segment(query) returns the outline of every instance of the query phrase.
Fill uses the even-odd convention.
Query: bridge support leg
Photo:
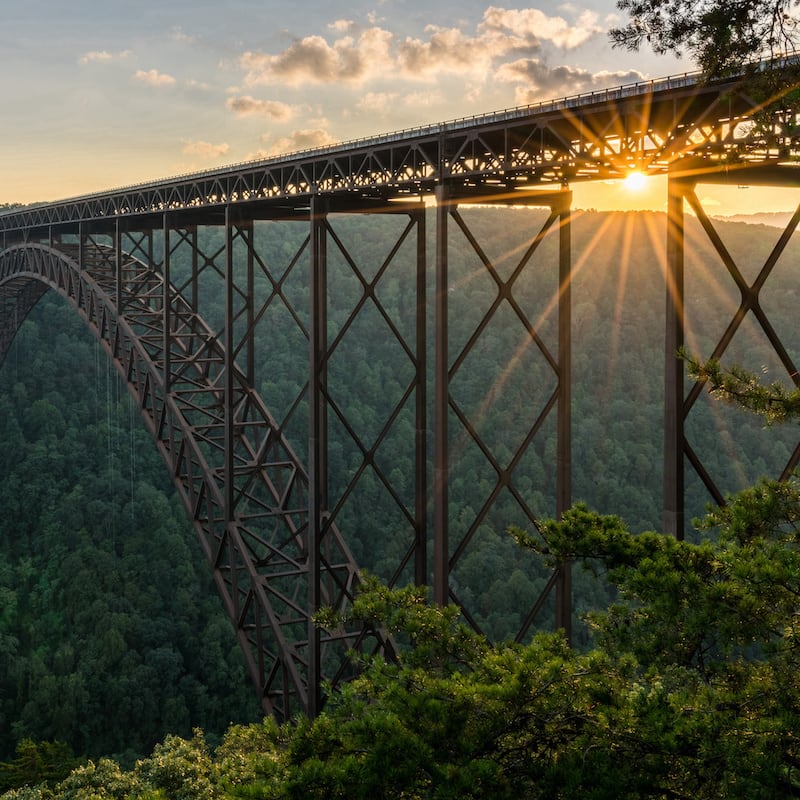
[[[231,206],[227,205],[225,209],[225,259],[224,304],[224,403],[223,416],[225,423],[224,437],[225,457],[224,471],[225,479],[224,512],[226,524],[233,522],[235,505],[234,494],[235,483],[234,476],[234,455],[235,451],[234,440],[235,411],[234,404],[234,365],[235,355],[233,294],[235,285],[233,247],[234,229]]]
[[[684,345],[685,316],[684,259],[685,231],[684,197],[689,186],[685,180],[670,176],[668,184],[666,291],[665,345],[664,430],[663,521],[664,531],[682,540],[684,533],[684,367],[676,352]]]
[[[555,512],[560,516],[571,504],[571,193],[567,191],[522,195],[455,195],[447,186],[437,188],[436,231],[434,409],[434,533],[433,600],[442,605],[458,600],[450,586],[451,568],[464,553],[477,529],[505,491],[510,490],[529,522],[535,526],[536,521],[524,498],[515,492],[515,471],[521,468],[526,451],[552,411],[556,417]],[[451,381],[491,322],[495,313],[505,301],[513,304],[515,283],[547,235],[558,225],[558,279],[554,304],[557,317],[557,355],[551,356],[531,319],[524,319],[527,334],[554,371],[557,383],[554,393],[524,436],[518,449],[505,464],[497,461],[464,411],[451,397]],[[501,274],[481,247],[458,209],[459,202],[467,203],[483,201],[499,205],[537,205],[549,208],[549,214],[541,229],[529,243],[516,269],[507,278]],[[454,230],[461,231],[497,286],[497,300],[484,314],[461,353],[451,361],[448,324],[450,287],[448,240],[450,219],[455,222]],[[476,518],[460,541],[451,549],[449,524],[450,430],[451,413],[456,415],[470,439],[479,444],[497,474],[497,483]],[[546,601],[555,603],[555,624],[571,636],[572,601],[571,564],[560,565],[521,626],[518,637],[523,638]],[[477,627],[468,610],[462,606],[462,610],[469,621]],[[521,306],[513,305],[520,319],[525,317]]]
[[[427,438],[427,309],[426,286],[427,281],[426,230],[426,213],[424,206],[412,213],[412,218],[415,222],[417,234],[416,273],[416,390],[415,495],[415,583],[420,586],[429,584],[427,549],[428,543],[427,537],[428,491]]]
[[[327,421],[325,389],[326,385],[327,355],[327,206],[319,197],[313,197],[311,202],[310,279],[309,386],[308,393],[309,415],[309,504],[308,535],[308,598],[309,612],[308,635],[309,649],[307,714],[312,718],[317,716],[321,708],[321,639],[319,630],[312,619],[322,605],[321,568],[321,548],[325,522],[322,515],[328,507],[327,488]]]
[[[122,270],[123,256],[123,251],[122,238],[123,234],[121,221],[118,217],[115,222],[114,245],[114,260],[115,282],[115,288],[117,308],[121,311],[124,303]]]
[[[78,262],[80,271],[84,269],[85,261],[84,247],[86,238],[86,234],[84,230],[84,224],[81,220],[78,225]]]
[[[449,555],[448,482],[449,474],[448,419],[449,415],[448,320],[448,227],[451,199],[446,187],[442,186],[436,188],[435,338],[434,391],[434,437],[433,536],[433,600],[439,605],[447,605],[449,601]]]
[[[170,393],[172,385],[172,363],[171,356],[172,346],[171,342],[172,320],[171,310],[173,305],[170,297],[171,277],[171,264],[170,231],[167,211],[164,211],[162,224],[163,238],[162,269],[163,275],[162,300],[163,347],[165,392]]]
[[[565,197],[552,209],[559,214],[559,292],[558,315],[558,371],[559,375],[557,421],[557,457],[556,512],[559,517],[569,508],[572,502],[571,469],[571,416],[572,394],[571,357],[572,352],[571,317],[572,260],[571,255],[571,193],[564,192]],[[555,623],[557,628],[562,629],[569,641],[572,635],[572,564],[568,562],[559,566],[556,584]]]

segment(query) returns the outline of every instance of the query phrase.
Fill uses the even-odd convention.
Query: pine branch
[[[793,421],[800,418],[800,387],[788,388],[779,382],[763,383],[759,376],[738,366],[723,368],[718,360],[712,359],[702,363],[682,350],[679,355],[687,364],[688,373],[694,380],[707,383],[712,394],[727,402],[734,403],[744,409],[761,416],[768,425]]]

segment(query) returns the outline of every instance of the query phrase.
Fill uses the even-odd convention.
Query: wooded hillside
[[[247,722],[261,715],[201,554],[157,454],[121,384],[74,312],[56,297],[46,296],[21,328],[0,373],[0,471],[3,508],[0,533],[0,758],[9,758],[20,739],[64,740],[81,755],[115,754],[129,761],[172,732],[186,737],[198,725],[213,739],[232,722]],[[573,495],[601,512],[619,514],[634,531],[660,528],[662,430],[665,224],[663,214],[575,213],[573,223],[573,383]],[[453,382],[453,393],[499,459],[506,458],[554,381],[535,356],[513,314],[504,307]],[[486,633],[502,639],[519,624],[526,600],[542,586],[545,572],[504,533],[507,525],[522,522],[515,508],[501,499],[459,562],[453,577]],[[693,445],[725,491],[734,491],[783,468],[797,437],[793,429],[766,431],[743,413],[702,400],[689,425]],[[360,319],[358,334],[331,363],[331,387],[358,432],[368,440],[407,377],[405,358],[369,331],[379,321],[373,312]],[[691,348],[705,358],[734,314],[739,294],[691,220],[686,275]],[[401,548],[379,486],[368,477],[343,510],[340,526],[362,564],[386,580]],[[258,354],[260,389],[278,417],[306,380],[304,343],[283,315],[267,328]],[[451,244],[453,354],[496,295],[495,285],[456,233]],[[468,209],[461,213],[502,274],[508,274],[525,233],[536,233],[543,218],[538,210]],[[493,484],[493,472],[478,448],[467,441],[453,465],[450,487],[454,529],[467,525]],[[548,240],[515,285],[515,293],[552,348],[555,318],[547,311],[554,286],[554,241]],[[797,255],[792,251],[780,261],[763,294],[761,303],[796,361]],[[545,436],[532,445],[514,478],[535,512],[548,516],[553,511],[553,439]],[[752,281],[778,236],[774,228],[725,222],[718,228],[741,271]],[[336,220],[336,228],[361,260],[392,248],[392,231],[367,216]],[[407,497],[413,487],[413,421],[404,411],[381,456]],[[727,358],[778,380],[783,375],[757,329],[748,325]],[[409,329],[413,288],[409,274],[390,275],[380,287],[382,303]],[[354,469],[354,444],[334,425],[331,455],[334,482]],[[330,325],[359,298],[359,286],[335,276]],[[575,606],[582,611],[602,602],[595,583],[577,583]],[[700,515],[708,498],[698,480],[686,479],[689,514]],[[305,425],[298,414],[289,430],[300,453],[304,450]],[[289,258],[296,244],[283,240],[267,258]],[[294,291],[298,308],[304,302],[300,276]]]

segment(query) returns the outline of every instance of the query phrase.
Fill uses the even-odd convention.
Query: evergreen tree
[[[741,69],[742,65],[757,59],[794,51],[797,42],[798,0],[680,0],[618,0],[617,7],[630,16],[627,25],[610,30],[611,41],[616,45],[637,51],[645,42],[657,53],[689,54],[708,76],[717,76]]]

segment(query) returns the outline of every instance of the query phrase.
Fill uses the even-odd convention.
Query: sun
[[[623,182],[627,190],[634,192],[638,192],[644,189],[646,182],[646,177],[643,173],[636,171],[631,171],[625,178]]]

